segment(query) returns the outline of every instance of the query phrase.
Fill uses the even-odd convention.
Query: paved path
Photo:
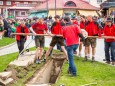
[[[10,54],[10,53],[18,52],[18,47],[17,47],[17,43],[15,43],[14,45],[11,46],[0,50],[0,56],[5,55],[5,54]],[[35,43],[34,40],[32,41],[32,38],[30,36],[25,44],[26,47],[30,43],[29,48],[34,47],[35,46]],[[47,42],[45,44],[46,47],[49,47],[49,44],[51,40],[51,37],[46,37],[45,41]],[[30,42],[31,42],[31,43]]]
[[[97,40],[97,48],[96,49],[97,52],[96,52],[96,60],[99,61],[103,62],[103,59],[104,59],[104,40],[103,39],[99,39]],[[0,56],[5,55],[5,54],[10,54],[10,53],[18,52],[17,44],[16,43],[13,46],[10,46],[10,47],[0,50]],[[34,40],[32,41],[31,37],[29,37],[26,43],[25,46],[27,46],[27,44],[29,44],[31,42],[31,44],[29,45],[29,48],[34,47],[35,46]],[[51,40],[51,37],[47,37],[45,39],[46,42],[45,42],[45,45],[46,47],[49,47],[49,44]],[[82,51],[82,56],[84,56],[84,47]],[[55,48],[55,49],[57,49]],[[31,41],[32,41],[32,42]]]

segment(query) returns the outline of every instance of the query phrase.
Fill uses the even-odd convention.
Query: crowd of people
[[[31,33],[35,36],[36,54],[36,63],[40,64],[43,60],[45,63],[48,57],[48,56],[52,54],[53,48],[56,44],[57,46],[57,48],[61,51],[63,51],[69,64],[68,73],[69,73],[73,76],[76,76],[77,74],[76,68],[74,62],[74,54],[77,54],[80,58],[82,49],[83,45],[85,48],[85,52],[84,50],[85,56],[83,62],[85,62],[90,58],[90,54],[92,55],[92,61],[90,62],[95,62],[95,58],[96,58],[95,54],[96,52],[97,38],[101,38],[103,34],[105,36],[106,36],[104,40],[105,46],[104,51],[105,49],[105,60],[107,64],[110,64],[115,65],[115,38],[112,37],[115,37],[115,26],[111,17],[103,18],[99,18],[95,16],[90,16],[92,15],[87,16],[81,15],[79,20],[78,21],[77,17],[69,18],[71,17],[61,17],[58,15],[56,15],[53,19],[50,15],[48,19],[46,16],[43,20],[43,18],[37,18],[20,20],[8,19],[2,19],[1,15],[0,18],[0,31],[6,30],[5,37],[9,37],[11,32],[14,33],[27,33],[27,34]],[[24,45],[25,41],[26,43],[27,37],[26,35],[16,35],[17,44],[19,49],[19,53],[23,54]],[[43,54],[45,45],[45,36],[43,36],[45,34],[47,34],[52,37],[52,38],[49,49],[48,50],[45,55],[44,59],[42,59]],[[79,47],[79,52],[77,52],[77,50]],[[106,38],[106,37],[110,37],[111,38]],[[40,35],[38,34],[42,34],[42,37],[41,35]],[[92,54],[91,54],[91,50],[92,50]],[[3,28],[4,26],[4,30]],[[39,51],[40,49],[40,53]]]

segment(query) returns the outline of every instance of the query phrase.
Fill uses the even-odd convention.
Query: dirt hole
[[[43,67],[39,70],[26,82],[26,86],[37,85],[43,86],[41,85],[43,84],[52,84],[56,83],[56,82],[61,71],[62,65],[63,67],[64,59],[65,61],[64,55],[54,55],[54,58],[46,63],[44,66],[45,67]]]

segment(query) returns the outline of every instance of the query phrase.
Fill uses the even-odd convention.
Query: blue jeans
[[[69,63],[69,70],[73,75],[77,75],[76,72],[77,72],[76,67],[74,63],[74,50],[78,48],[79,44],[74,44],[76,45],[67,46],[67,50]]]
[[[105,55],[106,61],[110,62],[111,61],[115,62],[115,42],[105,42]],[[110,56],[110,55],[111,55],[112,56]],[[111,60],[110,58],[111,57]]]

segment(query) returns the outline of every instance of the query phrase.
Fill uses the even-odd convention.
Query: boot
[[[88,60],[87,57],[86,55],[83,61],[84,62]]]
[[[95,62],[95,57],[92,57],[92,62]]]
[[[115,62],[113,61],[112,60],[112,65],[115,65]]]
[[[105,63],[110,64],[110,61],[106,61]]]

